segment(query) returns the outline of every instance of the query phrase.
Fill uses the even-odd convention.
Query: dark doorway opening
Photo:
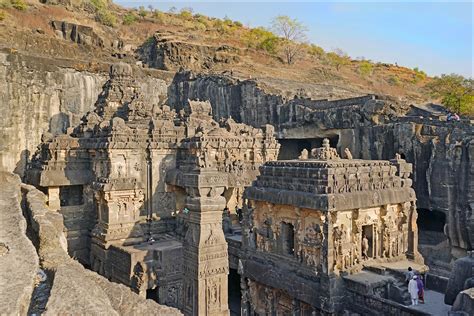
[[[433,211],[426,209],[418,209],[418,215],[417,224],[419,229],[422,230],[442,232],[444,231],[444,226],[446,222],[446,214],[441,211]]]
[[[230,268],[228,278],[228,304],[230,311],[230,315],[240,315],[241,311],[241,297],[240,280],[240,276],[235,269]]]
[[[330,142],[331,147],[337,148],[339,137],[338,135],[332,135],[334,136],[329,136],[318,138],[289,139],[280,139],[279,142],[281,145],[279,153],[278,160],[284,160],[297,159],[303,149],[307,149],[309,153],[313,148],[318,148],[322,146],[322,142],[324,138],[328,138]]]
[[[80,205],[84,204],[83,193],[83,186],[81,185],[73,185],[71,186],[66,186],[60,187],[60,193],[59,191],[60,199],[60,206],[71,206]]]
[[[293,255],[294,253],[294,227],[291,223],[282,222],[281,225],[281,235],[280,235],[282,246],[282,250],[284,254],[289,255]]]
[[[444,212],[440,211],[425,209],[417,209],[418,215],[417,221],[417,225],[419,230],[419,243],[427,245],[435,245],[440,243],[447,239],[444,233],[444,227],[446,223],[446,215]]]
[[[157,287],[153,289],[147,289],[146,292],[146,299],[151,299],[157,302],[159,302],[159,288]]]
[[[368,241],[368,246],[367,255],[369,258],[373,258],[374,257],[373,230],[373,225],[366,225],[364,226],[363,227],[363,231],[362,238],[366,237]]]

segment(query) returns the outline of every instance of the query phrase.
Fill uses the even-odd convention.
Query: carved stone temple
[[[260,129],[237,123],[231,118],[214,121],[209,101],[188,101],[187,106],[177,112],[166,105],[166,99],[154,104],[145,99],[142,89],[131,74],[130,65],[113,65],[93,111],[87,113],[80,124],[61,135],[45,134],[26,174],[26,180],[47,194],[49,207],[60,212],[64,220],[69,254],[87,267],[115,282],[125,284],[142,296],[179,309],[186,315],[229,315],[229,289],[237,284],[237,298],[243,315],[277,315],[336,314],[345,310],[373,314],[386,312],[386,308],[404,309],[390,302],[404,303],[404,290],[397,282],[395,267],[410,265],[423,270],[422,259],[417,250],[416,199],[410,178],[411,165],[398,157],[390,161],[353,160],[349,150],[345,149],[345,160],[324,140],[323,147],[302,152],[299,160],[277,161],[279,147],[272,125],[265,125]],[[242,207],[241,220],[229,211]],[[232,272],[236,278],[230,283]]]
[[[330,147],[327,138],[323,143],[323,147],[302,153],[299,160],[273,161],[265,163],[260,169],[260,174],[252,186],[246,189],[243,197],[248,200],[244,209],[242,255],[239,265],[242,291],[242,315],[332,315],[347,310],[363,314],[388,314],[394,311],[388,302],[400,300],[391,272],[396,273],[392,268],[405,264],[423,269],[423,260],[417,250],[417,236],[415,194],[409,178],[413,166],[398,157],[390,161],[373,161],[350,159],[341,159],[335,149]]]
[[[263,162],[276,159],[279,145],[275,139],[273,127],[269,125],[259,129],[236,123],[230,118],[217,122],[212,119],[210,102],[189,101],[187,108],[177,113],[164,104],[150,104],[143,98],[140,88],[131,75],[130,65],[114,65],[94,110],[84,117],[81,124],[64,135],[57,136],[45,135],[27,175],[28,181],[47,193],[50,207],[61,211],[67,231],[69,254],[110,280],[128,285],[138,293],[156,300],[160,303],[180,308],[187,315],[228,315],[227,280],[229,270],[227,245],[222,228],[222,209],[242,204],[241,197],[244,186],[250,185],[258,173],[258,168]]]

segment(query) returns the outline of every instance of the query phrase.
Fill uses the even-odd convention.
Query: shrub
[[[139,6],[138,13],[139,16],[143,18],[147,16],[148,12],[146,10],[144,6]]]
[[[112,27],[116,25],[117,21],[117,20],[116,16],[109,11],[107,10],[102,10],[98,12],[97,13],[97,17],[98,21],[104,25]]]
[[[192,19],[193,15],[193,9],[191,8],[184,8],[180,10],[179,16],[184,19],[188,20]]]
[[[239,28],[243,27],[243,24],[242,23],[238,21],[235,21],[233,22],[234,26]]]
[[[454,74],[448,75],[444,74],[439,77],[435,77],[427,86],[431,91],[431,96],[441,99],[441,102],[450,110],[463,114],[474,115],[474,80],[466,78],[460,75]]]
[[[372,74],[373,68],[373,64],[370,62],[366,60],[364,60],[360,62],[358,69],[359,73],[363,76],[368,76]]]
[[[308,54],[314,57],[320,57],[324,56],[325,52],[324,49],[314,44],[310,44],[312,45],[307,46],[307,50]]]
[[[126,14],[122,18],[124,26],[125,25],[130,25],[136,22],[137,20],[137,16],[134,14],[130,12]]]
[[[400,79],[395,75],[393,75],[389,77],[388,82],[391,85],[395,86],[399,86],[401,83]]]
[[[108,6],[109,8],[109,2],[106,0],[89,0],[88,4],[91,6],[93,11],[95,12],[97,21],[107,26],[111,26],[111,27],[115,26],[117,22],[117,18],[116,17],[113,13],[109,11]]]
[[[157,20],[157,22],[162,23],[164,23],[166,17],[164,13],[158,10],[155,10],[154,14],[153,12],[153,18]]]
[[[14,9],[20,10],[22,11],[27,9],[28,8],[28,4],[23,0],[10,0],[11,7],[16,8]]]
[[[350,63],[350,59],[348,55],[343,51],[340,49],[335,49],[334,51],[327,54],[328,59],[331,64],[336,67],[336,70],[339,71],[340,67],[344,65],[348,65]]]
[[[413,83],[417,83],[426,79],[427,76],[425,72],[418,69],[420,68],[416,67],[412,70],[414,70],[415,74],[414,73]]]
[[[6,17],[6,13],[4,11],[0,11],[0,21],[4,20]]]

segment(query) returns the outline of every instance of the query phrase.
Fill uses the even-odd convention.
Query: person
[[[410,267],[408,267],[408,271],[406,281],[407,283],[412,279],[415,274],[412,268]]]
[[[418,290],[417,277],[415,274],[409,282],[408,287],[408,291],[410,295],[412,303],[412,306],[418,305]]]
[[[460,118],[458,114],[456,113],[454,113],[452,117],[454,121],[460,121]]]
[[[417,276],[416,281],[417,281],[418,291],[418,298],[420,303],[424,304],[424,287],[423,282],[420,276]]]
[[[368,255],[369,243],[367,238],[364,234],[363,236],[362,243],[362,253],[363,259],[368,259]]]

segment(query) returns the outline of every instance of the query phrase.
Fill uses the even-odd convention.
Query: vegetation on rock
[[[293,64],[295,60],[300,54],[302,50],[302,46],[301,43],[307,42],[307,27],[297,20],[293,19],[288,16],[276,16],[272,21],[272,29],[282,38],[281,45],[285,58],[286,64]]]
[[[474,80],[465,78],[462,76],[455,74],[448,75],[444,74],[439,77],[435,77],[428,86],[431,90],[432,97],[440,98],[442,103],[449,109],[452,111],[467,115],[474,115]]]
[[[26,10],[28,8],[28,4],[23,0],[0,0],[0,7],[3,8],[13,8],[22,11]]]

